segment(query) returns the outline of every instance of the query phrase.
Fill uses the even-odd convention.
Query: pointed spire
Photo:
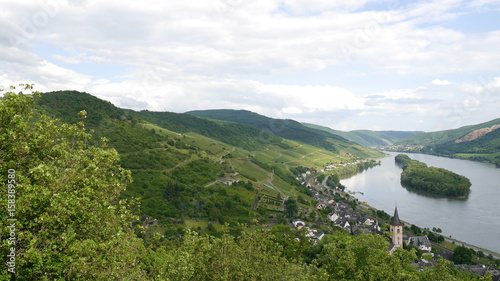
[[[397,209],[397,207],[396,205],[394,215],[391,221],[391,225],[402,225],[401,221],[400,221]]]

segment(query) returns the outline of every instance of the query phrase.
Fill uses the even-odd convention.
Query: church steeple
[[[402,248],[403,244],[403,223],[400,221],[398,211],[396,206],[395,210],[394,215],[391,221],[390,229],[392,233],[392,247],[391,252],[398,248]]]
[[[400,220],[399,217],[397,207],[396,205],[394,215],[391,221],[391,225],[396,226],[401,226],[403,225]]]

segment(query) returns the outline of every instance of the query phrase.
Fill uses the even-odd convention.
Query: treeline
[[[227,121],[236,122],[249,125],[272,134],[283,138],[297,141],[319,147],[332,152],[338,152],[340,148],[336,146],[340,144],[351,146],[354,143],[340,136],[308,127],[296,121],[292,120],[274,119],[251,112],[243,110],[207,110],[205,111],[192,111],[187,113],[189,114],[201,117]]]
[[[449,142],[432,146],[432,148],[436,154],[451,155],[464,153],[483,154],[490,154],[498,152],[500,149],[500,129],[497,129],[481,137],[471,141],[462,142],[458,143],[453,142]]]
[[[401,184],[408,188],[436,195],[451,197],[466,197],[470,192],[470,188],[471,184],[469,179],[461,175],[459,175],[443,168],[429,167],[424,163],[412,159],[406,155],[400,154],[395,157],[395,162],[402,165],[403,171],[401,174]]]
[[[380,165],[380,161],[377,161],[373,159],[368,160],[370,161],[366,161],[358,163],[354,165],[348,165],[343,167],[339,167],[335,168],[334,172],[340,179],[344,179],[354,175],[370,168]]]
[[[500,129],[497,129],[477,139],[470,141],[458,143],[450,142],[428,146],[422,149],[422,152],[435,155],[457,158],[461,158],[476,161],[493,163],[498,167],[500,167],[500,156],[497,154],[500,150]]]
[[[368,235],[352,236],[341,231],[326,235],[316,246],[305,236],[305,232],[296,231],[285,225],[278,225],[268,229],[243,231],[237,238],[225,234],[221,237],[201,236],[192,232],[186,233],[180,242],[172,241],[155,249],[150,249],[145,259],[148,263],[144,274],[154,280],[311,280],[323,281],[340,280],[491,280],[484,277],[479,277],[467,272],[455,269],[452,263],[443,259],[438,260],[437,265],[420,271],[411,264],[416,257],[414,250],[408,251],[401,249],[390,255],[388,249],[389,244],[382,235]]]
[[[187,114],[183,114],[168,112],[153,112],[145,110],[139,112],[131,111],[126,111],[132,115],[152,123],[169,130],[180,133],[194,132],[220,141],[231,145],[249,150],[256,150],[261,149],[270,144],[276,145],[286,149],[290,147],[283,143],[282,138],[249,125],[242,124],[238,124],[230,122],[212,120],[198,117]]]

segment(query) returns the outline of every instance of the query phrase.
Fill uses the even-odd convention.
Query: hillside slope
[[[300,184],[292,172],[299,166],[322,168],[330,164],[351,162],[356,159],[381,156],[379,152],[348,143],[336,144],[340,153],[330,151],[311,145],[279,137],[249,125],[204,119],[185,114],[162,112],[136,112],[118,108],[89,94],[73,91],[43,93],[37,100],[39,110],[64,122],[73,123],[83,121],[87,130],[91,131],[96,142],[105,136],[109,145],[120,153],[122,166],[131,171],[133,180],[122,195],[125,198],[140,198],[142,214],[169,226],[170,235],[174,235],[186,226],[207,228],[209,222],[220,224],[227,222],[234,226],[240,223],[251,224],[251,219],[272,220],[284,215],[283,203],[286,198],[300,198],[299,207],[308,210],[315,210],[315,202],[310,191]],[[84,120],[78,113],[83,109],[88,113]]]
[[[193,115],[168,112],[153,112],[144,110],[139,112],[127,110],[128,113],[141,119],[159,126],[179,133],[194,132],[226,143],[231,145],[240,147],[251,150],[256,150],[261,149],[270,144],[279,145],[283,145],[281,138],[271,133],[260,130],[252,126],[230,122],[217,121],[193,116]]]
[[[355,135],[362,139],[366,142],[371,146],[388,146],[398,142],[412,136],[424,133],[419,131],[382,131],[360,130],[355,130],[347,132],[351,135]]]
[[[346,132],[332,129],[327,127],[306,123],[301,123],[308,127],[324,131],[341,136],[347,139],[355,142],[363,146],[368,147],[380,147],[392,145],[406,138],[419,134],[424,133],[419,131],[382,131],[360,130],[355,130]]]
[[[440,144],[449,142],[457,140],[470,133],[473,131],[494,126],[500,124],[500,118],[479,124],[460,127],[460,128],[448,130],[434,132],[424,133],[412,136],[402,140],[397,143],[399,145],[429,145]]]
[[[294,120],[270,118],[259,114],[244,110],[199,110],[187,112],[187,114],[210,119],[227,121],[250,125],[254,127],[281,137],[287,139],[297,141],[325,149],[337,153],[345,152],[362,157],[369,157],[373,153],[363,148],[356,143],[348,140],[341,136],[317,129],[306,126]]]
[[[500,166],[500,118],[491,121],[475,125],[461,127],[461,128],[443,131],[427,133],[413,136],[403,140],[398,143],[400,145],[423,145],[421,152],[443,156],[467,159],[485,162],[490,162]]]

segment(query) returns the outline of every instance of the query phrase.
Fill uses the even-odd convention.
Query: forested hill
[[[102,137],[106,137],[109,146],[116,149],[120,154],[122,167],[132,171],[132,180],[122,197],[141,197],[142,214],[164,221],[173,218],[177,219],[194,217],[222,222],[232,222],[237,219],[241,222],[249,223],[249,217],[267,217],[269,209],[275,212],[280,200],[274,205],[255,201],[262,197],[271,199],[279,195],[283,201],[286,197],[301,198],[303,208],[314,208],[313,199],[307,189],[302,188],[292,172],[297,166],[316,167],[324,167],[330,163],[342,163],[370,157],[379,157],[381,153],[352,144],[338,145],[338,152],[329,151],[303,143],[285,139],[249,125],[196,117],[191,115],[166,112],[157,112],[124,110],[89,94],[75,91],[60,91],[41,94],[36,100],[39,111],[68,123],[75,124],[83,121],[86,129],[93,134],[90,144],[99,144]],[[228,188],[220,182],[238,183]],[[87,111],[85,119],[78,113],[83,110]]]
[[[430,145],[441,144],[454,141],[459,139],[468,134],[474,131],[500,124],[500,118],[474,125],[465,126],[455,129],[440,131],[424,133],[412,136],[404,139],[398,142],[397,144],[402,145]]]
[[[254,127],[284,138],[298,141],[320,147],[330,151],[338,152],[340,146],[352,146],[354,143],[338,135],[305,126],[297,121],[286,119],[276,119],[268,117],[252,112],[244,110],[205,110],[191,111],[186,113],[191,115],[210,119],[227,121],[250,125]]]
[[[242,147],[246,149],[260,149],[269,144],[273,144],[280,145],[283,140],[279,137],[259,130],[251,126],[240,125],[228,122],[219,122],[196,117],[186,114],[182,114],[167,112],[157,112],[143,111],[139,112],[117,108],[109,102],[100,99],[89,94],[75,91],[59,91],[55,92],[44,93],[37,101],[38,105],[47,113],[63,121],[71,124],[82,121],[81,117],[77,114],[80,110],[84,110],[88,113],[84,123],[90,128],[94,130],[97,137],[105,136],[104,130],[111,128],[110,122],[122,121],[126,123],[134,123],[146,121],[156,124],[172,131],[180,133],[193,132],[201,134],[232,145]],[[119,123],[121,126],[125,124]]]
[[[355,142],[363,146],[368,147],[380,147],[389,146],[394,144],[409,137],[423,133],[424,132],[418,131],[383,131],[361,130],[346,131],[334,130],[330,128],[313,124],[303,123],[306,126],[324,131],[341,136],[347,139]]]
[[[192,132],[206,136],[234,146],[240,147],[251,150],[261,149],[270,144],[279,145],[283,145],[282,138],[249,125],[221,121],[211,120],[194,116],[187,114],[167,112],[155,112],[144,110],[139,112],[128,110],[126,111],[136,117],[170,130],[181,133]]]
[[[410,137],[399,142],[400,145],[424,145],[420,152],[444,156],[494,163],[500,167],[500,118],[491,121],[475,125],[467,126],[456,129],[421,134]]]

